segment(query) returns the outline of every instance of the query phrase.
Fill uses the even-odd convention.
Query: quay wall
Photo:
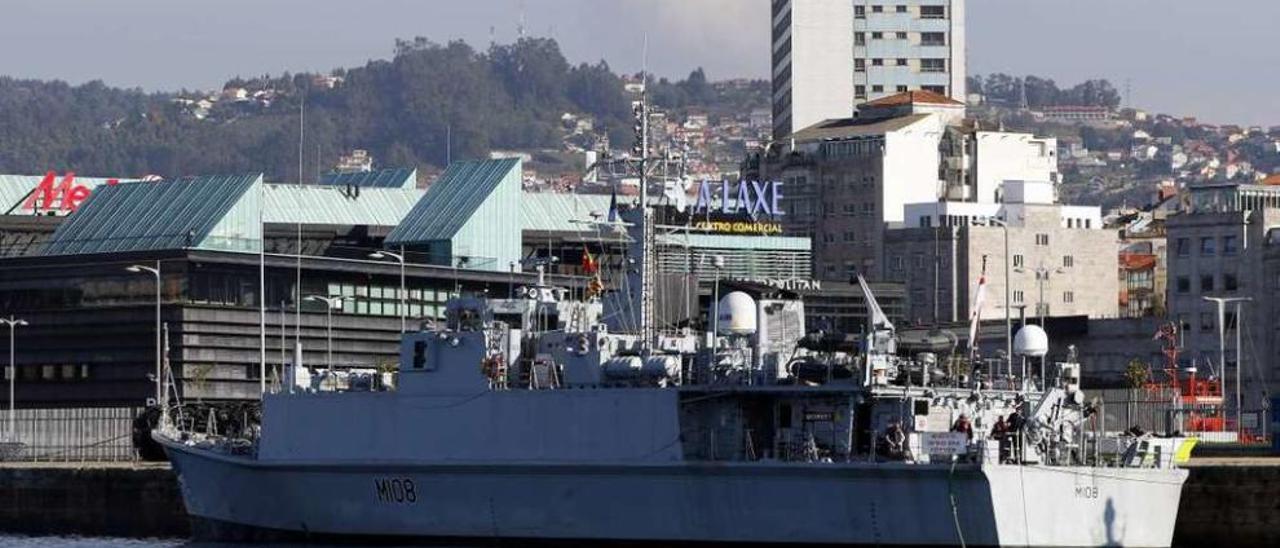
[[[185,538],[191,531],[174,474],[166,464],[42,463],[0,464],[0,533],[32,535],[69,535],[150,538]],[[1182,495],[1174,546],[1280,546],[1280,459],[1255,459],[1225,458],[1194,464]]]
[[[0,466],[0,533],[31,535],[51,535],[106,536],[144,538],[183,538],[189,536],[189,524],[175,477],[167,464],[51,463],[7,463]]]

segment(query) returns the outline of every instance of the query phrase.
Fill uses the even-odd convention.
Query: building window
[[[1190,242],[1188,238],[1178,238],[1175,245],[1176,251],[1178,257],[1188,257],[1190,253]]]
[[[1036,245],[1043,246],[1049,246],[1049,235],[1047,234],[1041,233],[1036,235]]]
[[[928,46],[946,46],[946,37],[944,32],[923,32],[921,35],[921,45]]]
[[[883,11],[883,6],[879,5],[876,5],[872,6],[872,12],[875,13],[882,13]]]
[[[1200,312],[1200,327],[1201,331],[1213,331],[1215,328],[1214,313],[1206,312]]]
[[[894,269],[900,271],[902,270],[904,265],[904,261],[902,256],[893,256],[891,260],[891,264]]]
[[[855,85],[855,98],[860,99],[865,99],[867,96],[866,89],[866,85]]]
[[[1074,268],[1074,259],[1072,255],[1067,255],[1063,257],[1063,268]]]
[[[855,72],[866,72],[866,63],[865,59],[858,58],[860,59],[855,59]]]
[[[847,243],[855,242],[856,236],[854,231],[845,231],[843,235],[843,241]]]
[[[928,58],[924,59],[921,59],[921,72],[930,73],[941,73],[946,71],[946,59],[940,58]]]
[[[1223,289],[1226,291],[1237,291],[1239,288],[1239,283],[1237,274],[1233,273],[1224,273],[1223,278]]]
[[[1186,294],[1190,292],[1190,282],[1189,277],[1185,276],[1180,276],[1176,278],[1176,292],[1182,294]]]
[[[914,256],[914,263],[916,270],[925,268],[925,257],[923,253],[916,253]]]
[[[1013,268],[1019,268],[1023,267],[1024,263],[1024,256],[1016,253],[1013,257]]]
[[[1025,296],[1024,291],[1020,290],[1014,290],[1013,293],[1013,303],[1023,303],[1025,300]]]
[[[895,33],[895,38],[901,40],[907,40],[908,38],[908,33],[903,31],[900,31]]]
[[[883,85],[873,85],[872,88],[872,92],[875,93],[883,93],[884,90]]]
[[[947,94],[945,86],[931,85],[920,86],[922,90],[934,93],[945,96]]]
[[[1212,256],[1216,254],[1215,238],[1209,237],[1202,237],[1200,243],[1200,254],[1203,256]]]
[[[1202,293],[1214,291],[1215,287],[1215,281],[1213,275],[1202,275],[1201,277],[1200,290]]]
[[[896,66],[903,67],[908,66],[909,63],[907,58],[897,58],[896,61]]]
[[[908,13],[908,6],[906,5],[897,5],[896,8],[896,12],[899,13]]]
[[[871,38],[874,40],[882,40],[884,37],[883,32],[877,31],[875,31],[871,33]]]
[[[1074,291],[1067,291],[1063,293],[1063,303],[1074,303]]]
[[[946,19],[946,6],[930,6],[921,6],[921,19]]]
[[[1233,256],[1238,253],[1238,237],[1233,235],[1223,236],[1222,247],[1223,255]]]
[[[860,19],[866,19],[866,13],[865,6],[854,6],[855,14],[855,18]]]
[[[875,66],[883,66],[884,62],[883,59],[879,58],[876,58],[872,59],[872,65]]]
[[[855,40],[855,46],[866,46],[866,36],[864,32],[855,32],[854,36]]]
[[[899,93],[904,93],[908,91],[908,86],[904,85],[898,85],[895,90]]]

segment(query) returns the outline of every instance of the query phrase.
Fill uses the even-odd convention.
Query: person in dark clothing
[[[1026,421],[1019,409],[1015,408],[1006,421],[1006,425],[1012,448],[1011,454],[1014,462],[1021,462],[1022,448],[1022,431],[1025,425]]]
[[[1009,459],[1009,451],[1008,428],[1004,416],[999,416],[993,426],[990,437],[998,442],[999,450],[999,463],[1007,463]]]
[[[951,430],[953,432],[966,434],[967,440],[971,442],[973,438],[973,429],[972,424],[966,414],[961,414],[954,423]]]

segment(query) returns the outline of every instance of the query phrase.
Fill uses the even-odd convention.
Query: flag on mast
[[[617,194],[615,188],[611,194],[607,218],[608,223],[614,223],[618,222],[618,217]]]
[[[981,311],[985,301],[986,283],[986,256],[983,256],[983,265],[971,311],[971,315],[969,333],[969,350],[970,356],[976,355],[978,329],[981,318]]]

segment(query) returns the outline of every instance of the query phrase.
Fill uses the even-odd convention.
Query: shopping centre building
[[[269,383],[300,345],[306,366],[394,367],[401,329],[419,329],[441,317],[445,300],[462,292],[507,295],[535,280],[535,264],[548,270],[553,283],[580,290],[587,284],[582,267],[586,253],[603,265],[606,289],[630,267],[624,233],[606,221],[611,207],[636,201],[624,196],[532,193],[522,190],[519,159],[457,162],[427,189],[419,188],[414,170],[388,170],[328,177],[307,185],[266,183],[260,174],[191,177],[151,181],[79,177],[63,174],[0,177],[0,315],[26,319],[15,335],[19,406],[137,405],[154,393],[157,286],[165,352],[186,398],[225,400],[257,398],[264,361]],[[808,239],[779,236],[738,223],[692,223],[676,204],[658,203],[657,263],[663,279],[683,288],[686,316],[665,318],[673,325],[700,328],[715,279],[747,280],[811,291],[811,325],[856,329],[864,314],[861,299],[846,280],[812,280]],[[884,286],[881,303],[892,315],[901,313],[901,286]]]

